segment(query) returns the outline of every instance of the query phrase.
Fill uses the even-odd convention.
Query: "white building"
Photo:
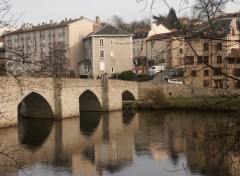
[[[14,74],[18,74],[25,75],[32,74],[37,68],[35,64],[42,60],[51,53],[49,49],[54,42],[60,42],[65,44],[66,56],[70,61],[70,67],[69,69],[74,71],[76,76],[78,73],[78,64],[84,56],[84,49],[83,38],[93,31],[93,24],[95,23],[87,19],[81,17],[80,19],[67,19],[63,20],[59,23],[53,23],[52,20],[48,23],[44,23],[34,26],[30,24],[26,24],[22,25],[21,29],[15,31],[4,35],[5,39],[6,53],[5,55],[8,60],[6,67],[6,69]]]

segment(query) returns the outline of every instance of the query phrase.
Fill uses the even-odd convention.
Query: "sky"
[[[169,10],[168,6],[165,4],[163,0],[155,0],[152,10],[150,15],[151,4],[151,0],[147,0],[147,4],[145,3],[146,1],[142,0],[142,2],[137,3],[137,0],[9,0],[12,6],[11,10],[11,14],[15,14],[15,17],[20,17],[16,26],[19,27],[24,23],[30,23],[36,25],[43,22],[48,23],[51,19],[55,22],[59,22],[66,18],[73,18],[71,19],[79,18],[82,16],[91,20],[94,21],[96,16],[99,16],[101,22],[110,22],[113,15],[116,15],[123,18],[126,22],[130,22],[134,20],[140,20],[146,18],[150,18],[151,14],[156,15],[160,14],[163,15],[167,14]],[[188,7],[193,4],[187,4],[183,3],[187,0],[165,0],[169,3],[168,5],[173,8],[178,12],[180,7]],[[226,12],[234,12],[240,10],[240,4],[235,3],[231,2],[226,8]],[[187,10],[181,12],[182,15],[191,15],[190,10],[186,8]],[[235,0],[235,1],[240,3],[240,0]],[[194,0],[189,0],[190,2],[194,2]]]

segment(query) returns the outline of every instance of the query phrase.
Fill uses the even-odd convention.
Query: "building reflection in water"
[[[5,138],[2,143],[1,148],[20,143],[22,147],[21,151],[15,153],[15,157],[19,160],[23,167],[30,165],[39,165],[40,163],[57,174],[59,171],[53,170],[57,168],[67,175],[103,175],[105,174],[128,175],[126,168],[133,168],[136,172],[143,169],[147,172],[151,172],[156,171],[153,174],[167,175],[167,170],[173,171],[183,169],[183,165],[186,166],[186,172],[190,175],[194,174],[199,175],[230,175],[236,171],[232,166],[231,161],[239,161],[239,142],[230,134],[229,127],[237,132],[239,128],[238,124],[232,119],[226,118],[226,115],[214,114],[175,112],[127,112],[118,111],[110,113],[81,112],[80,118],[72,118],[54,121],[28,120],[20,120],[19,128],[10,128],[6,130]],[[154,162],[149,168],[142,168],[138,166],[139,158]],[[27,167],[25,171],[29,174],[40,172],[42,171]],[[0,169],[0,175],[7,172],[17,172],[16,169],[5,169]],[[0,165],[7,163],[7,159],[0,156]],[[186,175],[185,171],[181,172],[171,173],[179,176]],[[231,152],[227,152],[234,144],[235,146]],[[169,163],[163,167],[162,169],[162,163]]]

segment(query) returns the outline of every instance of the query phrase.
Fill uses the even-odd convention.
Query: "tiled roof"
[[[134,39],[140,39],[147,38],[149,33],[149,29],[148,31],[141,31],[134,33],[133,38]]]
[[[46,23],[39,25],[35,26],[31,25],[32,26],[24,29],[22,28],[12,32],[5,34],[5,36],[8,35],[23,33],[27,32],[31,32],[35,31],[44,30],[55,28],[67,26],[68,25],[79,20],[84,19],[82,18],[78,19],[71,20],[63,20],[59,23]]]
[[[113,26],[109,24],[106,24],[106,25],[102,27],[90,34],[87,36],[99,36],[103,35],[122,36],[131,36],[131,34],[119,28]]]

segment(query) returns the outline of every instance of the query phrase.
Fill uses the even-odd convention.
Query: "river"
[[[59,120],[43,119],[19,119],[19,125],[16,127],[5,128],[0,130],[0,152],[7,153],[8,157],[0,153],[0,175],[13,176],[22,176],[26,175],[39,176],[58,176],[62,175],[85,176],[97,176],[101,175],[108,176],[183,176],[189,175],[202,176],[239,175],[240,146],[239,139],[239,119],[230,113],[190,112],[179,111],[175,112],[157,111],[138,112],[130,111],[117,111],[108,113],[81,112],[80,117]]]

